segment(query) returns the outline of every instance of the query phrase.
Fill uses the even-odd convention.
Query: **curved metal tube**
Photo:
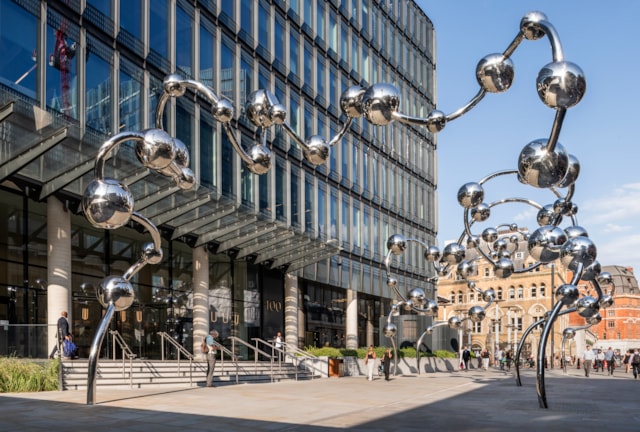
[[[545,33],[548,38],[551,45],[553,61],[559,62],[564,60],[564,56],[562,47],[559,36],[554,26],[549,22],[545,20],[538,21],[538,26],[542,27]]]
[[[143,225],[151,235],[154,246],[154,252],[162,254],[161,243],[161,237],[158,229],[151,221],[137,212],[132,212],[131,219]],[[149,256],[147,253],[143,252],[142,256],[123,274],[123,279],[128,281],[147,264],[149,260]]]
[[[421,356],[420,355],[419,348],[422,343],[423,338],[428,334],[428,330],[425,330],[422,334],[418,340],[416,344],[416,359],[418,375],[420,375],[420,360]]]
[[[348,117],[347,121],[344,123],[342,128],[337,135],[330,140],[328,144],[329,146],[333,146],[334,145],[341,140],[345,136],[349,129],[353,121],[353,117]]]
[[[94,178],[98,180],[104,180],[104,164],[105,164],[107,155],[116,147],[125,142],[131,140],[140,141],[144,140],[144,135],[139,132],[123,132],[113,136],[103,143],[98,151],[94,168]]]
[[[521,382],[519,365],[521,352],[527,337],[534,329],[545,322],[545,319],[540,319],[529,326],[525,332],[524,332],[516,350],[514,361],[515,361],[515,377],[517,386],[522,386],[522,382]]]
[[[524,35],[522,31],[521,30],[518,34],[505,50],[503,54],[506,58],[510,57],[519,45],[524,39]]]
[[[547,340],[554,321],[563,305],[562,301],[558,301],[555,305],[545,325],[539,342],[537,363],[536,368],[536,384],[539,404],[540,408],[548,408],[544,378],[544,363]]]
[[[468,112],[478,104],[483,98],[486,94],[486,90],[480,89],[478,93],[464,106],[460,108],[456,111],[445,116],[447,122],[457,119]]]
[[[566,108],[558,108],[556,114],[552,128],[546,147],[549,152],[553,152],[555,150],[559,137],[561,129],[567,110]]]
[[[253,165],[253,161],[250,157],[242,147],[238,141],[233,130],[228,122],[222,122],[223,128],[229,139],[234,149],[245,163],[250,166]]]
[[[102,343],[109,326],[109,324],[115,312],[115,305],[111,302],[106,310],[104,315],[101,320],[97,331],[94,336],[91,347],[90,352],[88,366],[87,393],[87,405],[93,405],[95,402],[96,378],[98,359]]]

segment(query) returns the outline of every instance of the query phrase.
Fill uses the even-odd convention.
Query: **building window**
[[[607,327],[610,328],[615,328],[615,321],[613,320],[609,320],[607,323]]]
[[[517,290],[517,298],[519,299],[523,299],[524,297],[524,288],[521,286],[519,286]]]
[[[482,322],[473,322],[472,332],[475,333],[482,333]]]
[[[545,297],[546,295],[546,286],[543,284],[541,284],[540,289],[540,295],[541,297]]]
[[[469,294],[469,302],[474,302],[475,300],[475,296],[473,292]]]
[[[537,288],[535,284],[534,283],[531,287],[531,297],[536,297],[537,295]]]
[[[484,277],[489,277],[490,275],[490,269],[487,267],[486,267],[483,269],[484,273]]]
[[[510,287],[509,290],[509,299],[515,299],[515,289],[514,287]]]
[[[462,291],[459,291],[458,294],[458,303],[463,303],[463,295]]]
[[[455,294],[456,293],[452,292],[451,291],[450,298],[451,303],[455,303],[457,301],[455,301],[456,299]]]
[[[615,315],[615,311],[613,310],[607,310],[607,316],[610,317],[614,317]]]
[[[503,298],[503,291],[501,287],[499,287],[497,291],[497,298],[498,300],[502,300]]]

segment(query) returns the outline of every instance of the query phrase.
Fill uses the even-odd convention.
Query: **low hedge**
[[[312,347],[305,347],[305,351],[315,356],[325,356],[331,358],[342,358],[346,356],[353,356],[361,359],[365,358],[368,348],[364,347],[355,350],[351,349],[328,347]],[[420,352],[421,357],[455,358],[458,356],[454,352],[443,350],[437,350],[433,352]],[[417,354],[415,348],[411,347],[398,349],[398,358],[415,358]],[[373,347],[377,357],[381,359],[387,347]]]
[[[11,357],[0,357],[0,393],[30,392],[49,391],[58,390],[59,383],[58,379],[59,361],[58,359],[39,362]]]

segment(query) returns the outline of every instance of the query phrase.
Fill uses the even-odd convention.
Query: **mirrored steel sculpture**
[[[286,109],[269,90],[260,89],[250,94],[244,106],[245,117],[257,128],[259,141],[246,150],[240,143],[232,126],[235,114],[234,105],[200,82],[185,79],[175,74],[167,76],[163,84],[163,93],[157,105],[154,128],[138,132],[123,132],[112,137],[102,145],[97,155],[93,180],[86,189],[82,203],[86,218],[97,228],[116,229],[134,220],[150,232],[153,241],[144,245],[142,255],[122,276],[107,276],[98,287],[98,297],[106,312],[91,347],[87,403],[94,404],[97,358],[103,338],[114,312],[127,309],[133,302],[134,295],[130,280],[145,264],[158,264],[162,258],[159,232],[152,223],[134,210],[134,198],[124,183],[104,176],[104,164],[109,153],[123,142],[134,141],[137,158],[144,166],[170,178],[181,188],[189,189],[197,182],[189,167],[189,154],[186,146],[163,130],[162,113],[169,98],[183,96],[187,90],[200,93],[210,102],[213,116],[221,125],[234,148],[252,174],[265,174],[272,167],[272,155],[267,140],[267,129],[279,125],[301,149],[306,160],[313,165],[326,163],[332,146],[344,137],[354,120],[362,117],[373,125],[384,126],[396,121],[413,126],[424,126],[432,133],[439,133],[450,122],[470,111],[489,93],[502,93],[511,87],[515,74],[511,56],[524,40],[539,40],[546,36],[551,46],[552,60],[540,69],[535,84],[538,96],[543,103],[557,112],[548,137],[535,139],[524,146],[516,162],[516,169],[498,172],[460,187],[457,198],[464,211],[464,230],[457,242],[447,245],[441,253],[438,247],[397,234],[390,237],[387,243],[388,253],[386,259],[387,283],[400,299],[389,315],[383,333],[392,340],[398,330],[392,319],[400,308],[432,316],[437,314],[437,301],[427,298],[422,288],[413,287],[403,296],[392,273],[391,258],[405,253],[408,242],[415,242],[425,248],[424,257],[432,266],[437,278],[453,271],[467,280],[477,258],[483,257],[492,264],[496,275],[504,279],[558,259],[575,274],[571,282],[558,288],[555,294],[557,301],[552,311],[533,326],[543,326],[543,336],[540,341],[539,359],[543,359],[546,340],[552,324],[559,315],[576,311],[587,319],[595,318],[600,308],[612,304],[612,298],[602,295],[597,280],[602,277],[596,257],[596,248],[585,230],[576,223],[577,206],[571,201],[580,169],[579,161],[558,142],[567,110],[580,102],[586,91],[585,75],[578,66],[566,60],[556,31],[542,12],[529,12],[522,18],[517,35],[502,53],[489,54],[479,61],[475,72],[480,91],[466,104],[448,115],[436,109],[423,118],[401,113],[401,92],[389,83],[376,83],[366,88],[355,86],[346,89],[340,97],[340,107],[346,119],[337,135],[329,139],[318,135],[302,138],[289,126]],[[485,186],[491,179],[512,174],[521,183],[553,192],[554,201],[544,206],[523,198],[505,198],[485,203]],[[520,232],[516,224],[499,224],[474,235],[473,224],[489,221],[493,207],[511,203],[522,204],[536,208],[538,228],[530,235]],[[486,309],[496,300],[493,290],[481,291],[469,280],[468,287],[478,292],[485,305],[472,306],[465,317],[451,317],[445,322],[436,322],[424,332],[421,339],[436,327],[445,325],[457,330],[465,319],[478,323],[486,317]],[[525,269],[515,269],[511,256],[521,241],[526,241],[531,255],[537,262]],[[581,298],[576,285],[580,279],[591,281],[599,292],[598,299]],[[538,361],[538,396],[541,407],[547,407],[544,391],[544,369]],[[468,248],[477,251],[476,258],[465,259]],[[571,221],[569,227],[559,227],[565,218]],[[512,232],[507,239],[499,233],[506,229]],[[564,196],[558,189],[566,189]]]

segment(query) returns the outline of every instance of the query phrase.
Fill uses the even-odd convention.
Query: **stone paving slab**
[[[496,370],[443,373],[394,377],[388,382],[378,378],[371,382],[362,377],[348,377],[261,384],[224,385],[211,388],[206,387],[123,390],[96,390],[96,405],[86,405],[86,391],[71,391],[0,395],[0,431],[41,431],[64,428],[65,432],[78,431],[197,431],[214,430],[237,431],[329,431],[344,430],[376,432],[381,431],[422,431],[426,430],[461,431],[583,431],[601,427],[618,432],[640,431],[640,380],[633,380],[632,375],[618,372],[611,378],[605,373],[594,373],[587,379],[581,370],[570,369],[566,375],[560,370],[545,371],[548,409],[539,408],[534,371],[526,369],[522,373],[523,387],[516,386],[513,374]]]

